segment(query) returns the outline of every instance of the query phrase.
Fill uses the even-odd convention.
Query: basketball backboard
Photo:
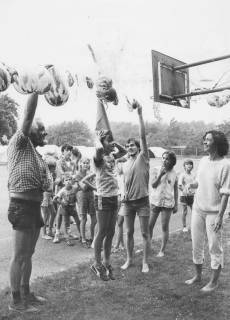
[[[190,101],[189,97],[185,98],[182,100],[174,99],[175,94],[176,95],[189,93],[189,74],[188,69],[178,70],[174,70],[174,68],[185,64],[184,62],[178,60],[157,51],[152,50],[152,59],[153,79],[154,101],[166,104],[183,107],[188,109],[190,105],[189,103]]]

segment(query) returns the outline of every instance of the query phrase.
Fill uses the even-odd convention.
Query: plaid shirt
[[[30,137],[25,136],[21,130],[18,130],[14,135],[10,141],[7,152],[8,158],[8,172],[9,170],[8,188],[10,192],[23,192],[36,189],[43,191],[48,190],[50,183],[50,175],[49,170],[41,155],[37,151],[29,138]]]

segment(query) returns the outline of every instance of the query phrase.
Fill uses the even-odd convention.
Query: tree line
[[[178,146],[185,146],[183,153],[185,155],[200,155],[203,153],[202,138],[205,132],[211,129],[215,129],[223,131],[230,140],[230,120],[226,120],[217,125],[213,123],[206,123],[203,121],[179,122],[174,117],[169,123],[165,123],[161,120],[149,121],[145,122],[147,142],[149,146],[160,147],[167,149]],[[47,137],[49,144],[54,144],[60,146],[65,143],[69,143],[73,145],[77,145],[94,146],[94,132],[90,130],[87,124],[82,121],[75,120],[73,121],[65,121],[61,123],[50,126],[47,129],[48,136]],[[7,144],[8,141],[17,129],[17,120],[18,116],[17,109],[18,104],[6,94],[0,96],[0,144]],[[114,136],[117,141],[124,145],[128,137],[133,137],[138,139],[139,133],[139,128],[137,124],[122,121],[120,122],[111,122],[111,127]]]

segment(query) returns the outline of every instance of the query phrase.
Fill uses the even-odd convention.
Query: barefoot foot
[[[143,263],[142,268],[142,273],[148,273],[149,271],[149,267],[147,263]]]
[[[126,270],[127,269],[132,265],[132,261],[126,261],[125,264],[124,264],[120,267],[122,270]]]
[[[192,284],[201,282],[201,277],[195,276],[194,277],[190,279],[185,281],[185,284],[189,285],[193,285]]]

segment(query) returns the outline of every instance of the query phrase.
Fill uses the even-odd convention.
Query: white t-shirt
[[[210,160],[208,156],[201,159],[198,167],[196,181],[198,182],[198,186],[197,190],[195,194],[194,207],[203,211],[217,213],[219,210],[221,199],[222,194],[230,194],[230,162],[228,159],[224,158],[217,160]]]

